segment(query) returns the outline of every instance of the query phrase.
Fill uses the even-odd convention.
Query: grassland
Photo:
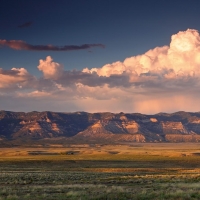
[[[17,147],[11,148],[0,148],[0,199],[26,199],[30,200],[45,199],[67,199],[74,200],[79,199],[84,200],[91,199],[106,200],[121,199],[179,199],[200,199],[200,144],[196,143],[159,143],[133,144],[109,145],[94,145],[96,144],[68,145],[64,146],[60,145],[53,145],[45,148],[41,146],[36,147],[24,148]]]

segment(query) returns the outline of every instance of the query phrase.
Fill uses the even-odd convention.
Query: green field
[[[172,144],[162,143],[157,144],[153,143],[141,144],[133,144],[111,145],[83,145],[51,146],[47,148],[40,147],[34,148],[0,148],[0,199],[28,199],[26,200],[49,199],[79,199],[83,200],[92,199],[103,199],[107,200],[118,199],[177,199],[200,199],[200,144],[196,143],[176,143]]]

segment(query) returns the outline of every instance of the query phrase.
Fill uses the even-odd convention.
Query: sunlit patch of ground
[[[79,145],[68,145],[68,147],[64,147],[61,145],[52,145],[48,147],[28,148],[12,147],[14,148],[0,148],[0,158],[4,158],[6,156],[12,157],[19,156],[41,155],[70,155],[69,151],[73,156],[73,152],[78,155],[83,157],[89,155],[109,155],[113,156],[116,154],[125,159],[131,159],[131,156],[156,156],[177,157],[182,156],[180,157],[195,156],[200,156],[200,144],[196,143],[146,143],[146,144],[143,143],[139,144],[133,144],[111,145],[91,145],[87,144]]]

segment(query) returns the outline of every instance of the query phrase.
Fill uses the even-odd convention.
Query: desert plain
[[[123,143],[121,144],[75,144],[57,145],[21,147],[0,148],[0,199],[59,199],[82,200],[93,199],[97,200],[110,199],[195,199],[200,199],[200,143]]]

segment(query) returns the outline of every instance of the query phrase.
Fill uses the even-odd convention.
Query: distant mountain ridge
[[[91,141],[106,142],[200,142],[200,112],[195,113],[182,111],[170,114],[166,113],[160,113],[153,115],[148,115],[137,113],[111,113],[107,112],[101,113],[73,112],[75,113],[43,112],[37,112],[35,111],[26,113],[22,112],[0,111],[0,135],[1,141],[8,140],[15,140],[24,139],[35,140],[51,138],[52,139],[64,138],[69,141],[78,141],[87,142]]]

